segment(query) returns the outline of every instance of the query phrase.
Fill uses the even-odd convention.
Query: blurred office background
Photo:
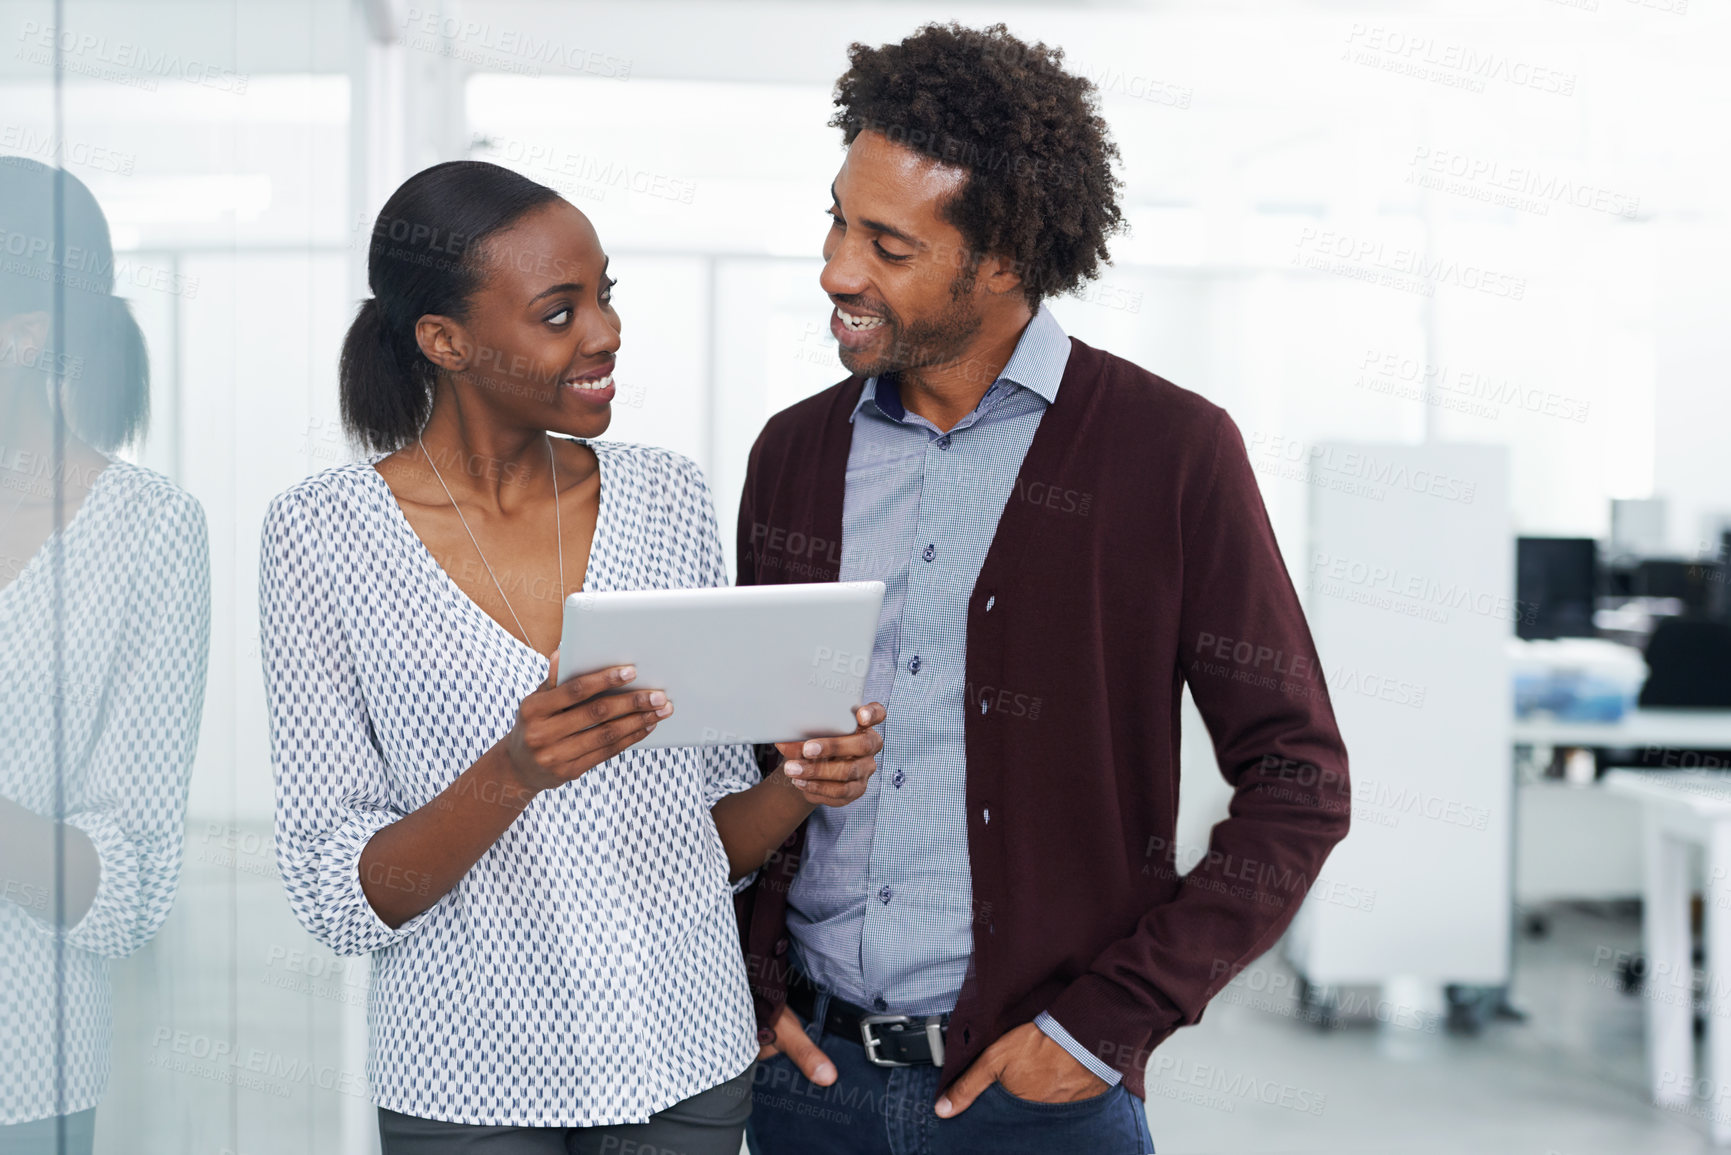
[[[1147,1108],[1160,1152],[1469,1152],[1577,1155],[1702,1151],[1731,1123],[1731,1066],[1711,1054],[1731,1024],[1707,944],[1725,934],[1715,772],[1731,745],[1725,535],[1731,528],[1731,211],[1731,16],[1703,0],[1346,0],[946,4],[741,0],[152,0],[0,0],[0,154],[61,162],[91,188],[112,224],[116,278],[150,343],[152,420],[144,443],[122,455],[165,475],[201,503],[210,529],[210,658],[177,897],[155,938],[112,966],[113,1067],[95,1131],[98,1152],[270,1155],[376,1149],[363,1075],[365,961],[335,958],[299,930],[284,902],[271,854],[271,786],[256,624],[257,538],[266,502],[302,476],[354,458],[336,423],[336,351],[358,300],[373,213],[402,178],[442,159],[490,158],[556,187],[592,218],[611,257],[624,333],[612,436],[676,448],[706,469],[728,542],[748,448],[767,415],[841,377],[816,276],[840,134],[825,125],[848,43],[896,40],[931,18],[991,23],[1064,47],[1070,67],[1091,77],[1122,153],[1129,231],[1099,282],[1052,305],[1067,330],[1224,405],[1243,431],[1294,580],[1306,599],[1359,781],[1354,827],[1285,943],[1236,978],[1202,1021],[1155,1052]],[[1198,717],[1188,712],[1181,855],[1200,852],[1227,799]],[[1643,892],[1649,919],[1673,968],[1658,978],[1642,943]],[[1227,645],[1219,659],[1262,677],[1276,665]]]

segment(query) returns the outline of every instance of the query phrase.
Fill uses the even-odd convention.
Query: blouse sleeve
[[[376,832],[406,815],[391,802],[387,766],[373,742],[356,666],[345,635],[316,512],[307,508],[304,493],[291,490],[272,501],[263,526],[259,587],[260,638],[276,794],[275,849],[291,909],[308,932],[338,955],[359,955],[382,949],[415,933],[449,897],[395,929],[381,921],[361,887],[359,865],[362,850]]]
[[[728,585],[724,556],[711,492],[700,469],[688,459],[679,458],[678,480],[679,508],[675,511],[674,524],[681,527],[684,547],[693,552],[685,572],[695,573],[695,587],[719,587]],[[761,779],[750,744],[701,746],[705,766],[704,803],[706,809],[711,808],[724,796],[751,788]],[[755,877],[754,871],[733,884],[736,893],[748,887]]]
[[[82,783],[64,821],[89,836],[101,865],[99,883],[89,910],[66,933],[67,944],[109,958],[127,957],[153,938],[169,914],[177,889],[183,851],[186,798],[203,705],[209,637],[210,599],[206,521],[197,501],[175,489],[144,533],[129,617],[115,659],[104,724],[96,735]]]

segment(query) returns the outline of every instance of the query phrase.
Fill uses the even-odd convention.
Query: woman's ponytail
[[[383,307],[375,297],[363,301],[343,341],[339,364],[340,412],[344,426],[367,450],[388,451],[401,447],[404,429],[419,431],[430,415],[432,400],[429,377],[416,363],[424,362],[417,347],[406,358],[400,347],[403,338],[386,323]]]

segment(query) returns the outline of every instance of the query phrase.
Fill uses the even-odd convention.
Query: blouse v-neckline
[[[545,663],[548,658],[490,614],[464,590],[441,564],[407,518],[395,494],[383,476],[375,467],[376,463],[389,455],[387,451],[375,454],[365,462],[365,470],[377,481],[387,513],[412,542],[412,551],[419,555],[448,587],[450,592],[476,615],[517,647]],[[591,589],[591,578],[596,572],[597,554],[606,540],[602,526],[610,524],[611,486],[607,477],[606,452],[601,446],[583,438],[564,438],[589,448],[595,455],[600,482],[596,523],[582,579],[576,593]],[[561,604],[568,593],[562,591]]]

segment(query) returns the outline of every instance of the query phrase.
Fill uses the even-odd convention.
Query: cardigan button
[[[995,594],[988,597],[985,607],[985,612],[990,612],[992,609],[995,602]]]
[[[796,834],[790,833],[784,841],[782,845],[783,848],[791,848],[795,845],[796,839]]]
[[[780,956],[785,955],[789,947],[789,941],[785,936],[775,941],[773,949],[776,956]]]
[[[767,1027],[762,1027],[757,1032],[757,1039],[760,1045],[772,1045],[775,1041],[776,1035],[775,1031]]]

